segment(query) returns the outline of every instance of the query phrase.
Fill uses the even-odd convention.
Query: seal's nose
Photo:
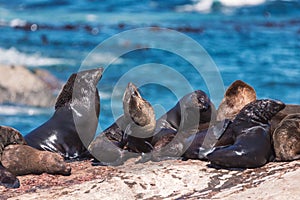
[[[286,105],[281,101],[277,100],[274,100],[275,103],[279,109],[280,110],[284,109]]]

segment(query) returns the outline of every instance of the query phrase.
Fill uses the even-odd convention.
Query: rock
[[[70,163],[72,167],[72,175],[67,177],[63,176],[53,176],[44,174],[40,176],[25,176],[19,177],[22,184],[19,189],[0,189],[0,200],[2,193],[4,198],[13,199],[20,199],[24,200],[28,199],[55,199],[59,200],[76,199],[177,199],[297,199],[300,195],[299,185],[300,171],[300,161],[286,162],[271,162],[260,168],[240,170],[228,170],[211,168],[207,166],[209,163],[197,160],[180,161],[176,160],[170,160],[159,162],[151,162],[135,164],[133,160],[128,160],[124,165],[116,167],[99,166],[95,167],[91,166],[89,162],[78,162]]]
[[[51,90],[60,90],[62,87],[63,83],[58,80],[55,76],[48,71],[43,69],[34,69],[33,72],[36,76],[40,78]]]
[[[40,75],[35,74],[26,68],[22,66],[0,66],[0,103],[8,103],[28,105],[32,106],[47,107],[54,105],[55,99],[55,95],[54,95],[52,86],[44,80],[49,76],[44,74]],[[52,77],[50,83],[52,84],[55,82]],[[57,85],[54,87],[58,87]]]

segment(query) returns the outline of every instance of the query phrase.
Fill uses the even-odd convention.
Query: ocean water
[[[286,103],[300,104],[300,0],[271,1],[261,0],[235,1],[225,0],[148,0],[140,1],[130,0],[102,1],[92,0],[78,1],[38,0],[6,1],[0,0],[0,64],[9,64],[24,65],[30,69],[37,68],[45,68],[64,82],[71,74],[79,70],[102,66],[106,68],[98,87],[101,98],[101,111],[98,132],[109,126],[123,112],[121,99],[127,82],[131,81],[140,86],[141,93],[155,108],[157,117],[175,105],[178,99],[192,89],[201,89],[208,93],[217,107],[225,90],[232,82],[238,79],[242,80],[255,87],[259,99],[266,98],[278,99]],[[53,114],[53,108],[40,108],[8,104],[0,106],[0,124],[14,127],[21,131],[24,135],[44,122]],[[193,41],[200,46],[195,47],[186,41]],[[109,41],[105,48],[98,44],[103,44]],[[195,65],[200,65],[200,72]]]

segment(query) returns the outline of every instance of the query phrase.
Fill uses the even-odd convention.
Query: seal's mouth
[[[127,92],[132,96],[140,97],[138,96],[140,96],[137,88],[133,83],[129,82],[127,88],[126,87],[126,92]]]
[[[128,103],[132,100],[137,99],[141,97],[136,86],[132,83],[130,83],[132,82],[128,83],[128,85],[125,91],[123,98],[123,102],[127,102]]]

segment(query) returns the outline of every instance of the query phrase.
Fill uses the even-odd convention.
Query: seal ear
[[[217,111],[217,121],[221,121],[225,119],[233,119],[245,105],[256,100],[256,93],[253,87],[252,87],[246,83],[240,80],[237,80],[230,85],[226,91],[226,92],[222,101]]]
[[[67,103],[71,101],[73,92],[73,87],[75,82],[76,76],[76,74],[72,74],[69,78],[66,83],[63,87],[56,100],[55,109],[56,110],[61,107],[65,106]]]

